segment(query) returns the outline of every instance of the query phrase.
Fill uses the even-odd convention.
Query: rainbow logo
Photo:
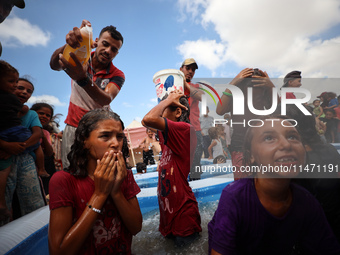
[[[205,83],[201,82],[197,82],[197,84],[204,86],[208,88],[212,91],[214,92],[218,99],[221,105],[222,105],[222,102],[220,97],[215,89],[211,86]],[[204,88],[199,87],[199,89],[200,89],[207,93],[213,100],[215,104],[216,106],[217,104],[217,103],[212,93],[206,89]]]

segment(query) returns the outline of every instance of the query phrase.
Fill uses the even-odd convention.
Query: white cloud
[[[14,16],[13,18],[8,18],[1,24],[0,29],[0,39],[2,44],[7,47],[31,46],[46,46],[49,41],[51,37],[51,33],[42,31],[37,25],[33,25],[27,20],[18,18]]]
[[[148,109],[150,109],[154,107],[158,104],[158,100],[156,96],[155,98],[151,98],[150,101],[152,103],[146,103],[145,107]]]
[[[202,40],[200,39],[196,41],[185,41],[184,43],[177,47],[177,49],[183,57],[185,59],[192,56],[195,60],[199,63],[205,66],[212,71],[216,70],[225,60],[226,52],[226,47],[222,43],[218,43],[214,40]]]
[[[136,122],[141,122],[142,120],[142,118],[140,117],[135,117],[134,120],[138,121]]]
[[[300,70],[309,77],[318,76],[339,77],[340,62],[336,56],[340,56],[340,33],[332,38],[319,38],[335,26],[340,24],[340,0],[289,0],[283,1],[261,0],[177,0],[183,11],[183,16],[190,17],[196,21],[200,21],[201,27],[206,28],[212,26],[216,32],[220,41],[199,38],[195,41],[186,41],[176,48],[183,57],[190,55],[196,58],[198,62],[214,72],[229,60],[240,66],[247,67],[259,67],[273,73],[286,73],[294,69]]]
[[[43,95],[39,96],[31,96],[29,100],[28,101],[29,104],[32,104],[40,102],[44,102],[50,104],[54,106],[66,106],[67,104],[63,102],[60,101],[57,97],[50,95]]]
[[[134,106],[126,102],[124,102],[121,104],[125,107],[126,107],[130,108]]]

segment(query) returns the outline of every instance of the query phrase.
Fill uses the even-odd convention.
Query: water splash
[[[179,248],[174,246],[174,242],[170,239],[164,238],[158,230],[159,224],[159,211],[157,210],[150,212],[143,216],[143,224],[142,231],[136,235],[133,239],[132,244],[132,253],[138,255],[199,255],[208,254],[208,224],[212,218],[216,210],[218,205],[218,201],[216,201],[198,204],[201,217],[201,221],[202,231],[200,234],[200,238],[198,239],[188,246]]]

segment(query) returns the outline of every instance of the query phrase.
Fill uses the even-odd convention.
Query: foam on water
[[[193,242],[193,243],[186,247],[179,248],[174,246],[173,240],[163,237],[158,230],[159,222],[159,211],[155,210],[146,214],[143,218],[143,224],[142,231],[133,237],[132,246],[132,253],[138,255],[178,255],[182,254],[189,255],[199,255],[208,254],[208,229],[207,225],[211,220],[217,208],[218,201],[213,201],[211,202],[199,204],[199,209],[201,217],[201,223],[202,231],[200,234],[200,238]]]

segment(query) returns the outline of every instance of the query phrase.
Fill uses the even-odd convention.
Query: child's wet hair
[[[179,122],[183,122],[190,123],[189,117],[190,113],[190,109],[187,97],[186,96],[182,96],[179,100],[179,101],[183,106],[187,107],[187,110],[181,108],[182,112],[181,116],[176,120]],[[178,107],[179,106],[169,106],[169,108],[171,111],[175,111]],[[166,94],[162,99],[162,101],[166,99],[168,96],[168,94]]]
[[[124,124],[121,119],[119,115],[108,109],[104,109],[100,108],[91,111],[85,114],[80,121],[75,133],[75,139],[70,151],[67,157],[70,163],[69,169],[64,169],[73,175],[82,177],[86,177],[88,175],[87,170],[88,158],[89,150],[85,148],[85,140],[90,136],[91,132],[98,128],[98,124],[102,121],[111,119],[114,120],[119,121],[122,127],[122,130],[124,130]],[[123,142],[122,152],[125,159],[129,156],[129,151],[126,137],[124,135]]]

